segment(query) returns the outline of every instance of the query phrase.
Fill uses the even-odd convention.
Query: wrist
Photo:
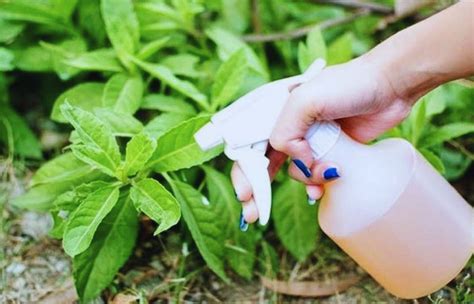
[[[394,76],[393,78],[394,73],[390,73],[386,62],[378,58],[376,53],[369,52],[358,58],[357,59],[365,68],[369,76],[376,85],[374,95],[374,101],[375,103],[388,105],[397,102],[403,102],[410,106],[413,104],[412,100],[407,94],[406,88]]]
[[[388,87],[395,98],[412,105],[422,96],[444,82],[446,75],[438,71],[436,64],[436,60],[432,60],[427,56],[419,55],[419,50],[415,35],[405,30],[394,35],[372,50],[363,56],[368,65],[372,65],[379,75],[380,80]]]

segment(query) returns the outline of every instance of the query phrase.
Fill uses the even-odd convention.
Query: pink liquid
[[[342,169],[341,178],[328,185],[319,210],[319,221],[322,229],[333,240],[376,280],[391,293],[402,298],[415,298],[427,295],[444,286],[458,274],[468,261],[474,248],[473,225],[474,214],[472,208],[440,174],[406,141],[399,139],[384,140],[372,146],[367,146],[357,143],[342,133],[335,145],[322,159],[338,162]]]

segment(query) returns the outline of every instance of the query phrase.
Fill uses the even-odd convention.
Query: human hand
[[[315,162],[310,148],[304,137],[309,127],[319,120],[335,120],[339,123],[346,134],[361,142],[369,141],[396,125],[408,115],[412,103],[398,96],[383,72],[373,65],[363,56],[348,63],[327,68],[311,80],[292,90],[290,97],[281,114],[270,138],[270,147],[266,154],[270,160],[269,173],[272,178],[289,156],[294,160],[289,167],[289,175],[306,184],[309,202],[313,203],[323,195],[322,183],[340,176],[340,170],[336,164]],[[245,222],[251,223],[257,220],[258,212],[255,203],[252,199],[252,188],[237,164],[234,164],[231,175],[238,199],[243,202],[243,209],[241,223],[241,228],[245,227]]]

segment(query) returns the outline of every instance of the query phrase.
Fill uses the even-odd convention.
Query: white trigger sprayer
[[[265,156],[269,138],[279,115],[289,97],[291,88],[308,81],[320,72],[325,66],[325,60],[317,59],[303,74],[275,81],[261,86],[241,97],[229,106],[212,116],[211,121],[200,129],[194,136],[196,141],[203,150],[208,150],[222,143],[226,144],[224,152],[231,160],[236,161],[250,183],[253,191],[253,195],[258,211],[260,224],[265,225],[269,220],[271,208],[271,181],[267,169],[269,161]]]

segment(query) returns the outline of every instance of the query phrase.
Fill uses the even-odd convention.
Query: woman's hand
[[[267,156],[270,160],[269,173],[273,177],[289,155],[293,160],[289,167],[289,174],[294,178],[306,184],[309,203],[313,203],[323,195],[322,183],[343,175],[336,164],[315,162],[308,144],[304,137],[309,127],[319,120],[337,120],[346,134],[361,142],[369,141],[396,125],[405,118],[411,108],[411,104],[397,96],[385,75],[370,64],[363,56],[348,63],[327,68],[310,81],[299,86],[292,90],[290,97],[281,114],[271,136],[270,141],[271,148],[267,151]],[[258,217],[258,211],[252,199],[252,189],[237,164],[234,164],[231,175],[238,199],[243,202],[243,218],[250,223],[256,221]]]

